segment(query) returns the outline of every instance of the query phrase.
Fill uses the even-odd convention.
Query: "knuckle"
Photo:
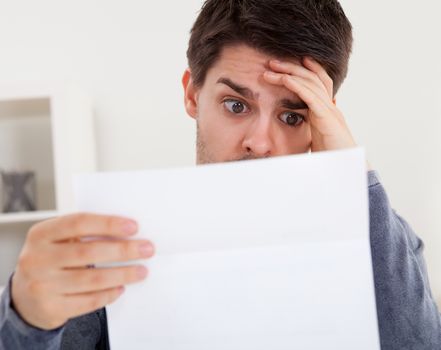
[[[46,283],[39,280],[34,279],[28,282],[28,289],[31,295],[39,295],[44,294],[46,288]]]
[[[105,231],[108,232],[112,232],[112,230],[114,223],[114,219],[111,217],[108,217],[104,218],[104,223]]]
[[[104,228],[107,234],[108,233],[118,232],[120,228],[121,224],[121,219],[115,216],[106,216],[104,220]]]
[[[91,283],[95,286],[101,286],[105,284],[107,280],[106,275],[102,272],[104,271],[94,271],[94,273],[91,278]]]
[[[92,258],[90,257],[94,254],[91,254],[91,246],[90,246],[86,244],[80,244],[82,243],[78,244],[75,250],[75,252],[76,258],[81,261],[84,261],[91,262],[93,261],[88,261]]]
[[[34,240],[38,238],[41,234],[43,230],[41,228],[41,223],[38,223],[34,225],[28,230],[27,237],[30,240]]]
[[[21,253],[18,258],[17,262],[17,266],[21,269],[19,270],[26,270],[29,265],[28,259],[29,261],[28,255],[24,253]]]
[[[118,245],[118,254],[120,259],[124,260],[131,259],[129,258],[135,257],[133,252],[136,250],[133,248],[134,244],[130,242],[120,242]]]
[[[88,214],[84,213],[76,213],[78,214],[73,214],[69,219],[69,224],[74,230],[79,231],[82,229],[84,221],[86,221],[88,217]]]
[[[297,77],[293,77],[286,75],[285,74],[282,78],[282,83],[289,89],[295,89],[297,90],[299,82]]]
[[[26,272],[28,271],[35,265],[33,257],[30,254],[26,253],[21,253],[19,257],[17,262],[17,266],[21,272],[22,271]]]
[[[106,229],[108,233],[118,233],[122,230],[123,226],[127,219],[124,218],[119,216],[106,216],[105,219],[105,229]]]
[[[290,81],[290,77],[289,76],[285,74],[285,75],[282,76],[282,80],[285,84],[286,83]]]
[[[110,233],[116,231],[117,231],[118,227],[119,222],[120,224],[120,219],[116,217],[112,216],[108,216],[106,217],[105,218],[105,227],[106,231]]]

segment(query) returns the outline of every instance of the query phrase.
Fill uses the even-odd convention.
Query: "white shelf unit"
[[[34,223],[71,212],[74,208],[73,203],[72,176],[77,173],[92,172],[96,171],[96,157],[93,114],[90,99],[77,86],[62,83],[38,84],[19,84],[0,85],[0,169],[7,171],[35,171],[37,212],[3,213],[0,206],[0,286],[5,285],[14,268],[20,250],[29,229]],[[2,190],[0,185],[0,199]]]
[[[73,207],[72,178],[74,173],[96,171],[96,156],[94,136],[92,111],[90,99],[79,89],[72,85],[54,85],[0,86],[0,169],[7,170],[35,171],[36,175],[37,212],[9,213],[0,213],[0,224],[18,222],[34,222],[48,218],[71,211]]]

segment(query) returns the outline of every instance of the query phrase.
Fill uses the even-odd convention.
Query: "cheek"
[[[311,130],[309,124],[304,124],[298,134],[297,137],[292,140],[292,142],[291,146],[294,151],[293,153],[295,154],[304,153],[308,152],[310,149],[312,137],[311,139]]]
[[[276,137],[275,146],[275,153],[279,155],[285,155],[306,153],[309,151],[311,143],[311,133],[310,128],[308,124],[304,124],[300,129],[297,129],[294,133],[292,130],[285,128],[280,129]]]
[[[214,102],[199,104],[198,123],[200,135],[207,149],[219,160],[227,160],[235,157],[240,150],[246,128],[235,120],[226,116],[220,103],[218,105],[214,100]]]
[[[208,118],[201,118],[199,121],[199,127],[201,135],[206,145],[212,151],[224,158],[227,154],[227,158],[235,152],[239,151],[243,138],[243,132],[239,126],[223,122],[221,115],[218,119],[212,112]]]

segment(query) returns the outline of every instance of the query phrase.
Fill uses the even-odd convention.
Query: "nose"
[[[260,117],[255,120],[251,125],[243,141],[242,146],[249,156],[258,158],[271,156],[274,152],[273,134],[272,129],[271,122],[271,118],[264,118]]]

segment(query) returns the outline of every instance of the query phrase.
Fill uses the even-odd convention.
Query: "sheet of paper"
[[[368,190],[364,149],[356,149],[298,155],[259,160],[173,169],[79,175],[74,183],[78,210],[106,214],[124,215],[136,219],[141,227],[138,237],[149,238],[156,246],[156,256],[147,262],[149,276],[144,282],[129,286],[121,298],[107,308],[112,349],[187,350],[216,350],[251,349],[256,350],[309,349],[368,350],[379,349],[379,343],[369,239]]]

